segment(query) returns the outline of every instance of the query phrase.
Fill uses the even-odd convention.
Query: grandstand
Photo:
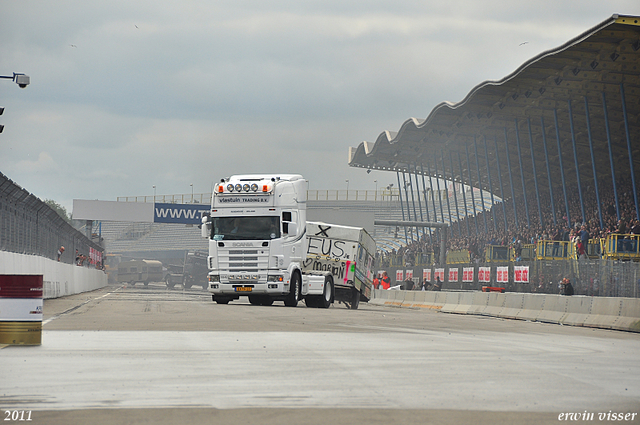
[[[489,210],[478,210],[452,223],[448,241],[447,263],[438,266],[458,270],[452,264],[466,265],[477,273],[479,264],[497,264],[512,272],[516,260],[528,267],[532,277],[544,291],[553,290],[551,283],[566,276],[576,280],[579,293],[637,297],[640,292],[640,199],[636,171],[640,166],[640,109],[640,16],[614,15],[557,48],[538,54],[502,80],[480,82],[460,103],[441,102],[424,119],[410,118],[403,123],[398,131],[382,131],[374,143],[366,142],[349,149],[349,166],[365,169],[385,171],[404,181],[438,178],[481,189],[481,203],[486,202],[486,191],[504,200]],[[425,256],[419,261],[416,254],[429,252],[429,241],[424,238],[399,249],[399,256],[382,258],[383,267],[430,266],[431,257]],[[405,219],[415,221],[423,219],[406,203],[402,208]],[[534,290],[520,285],[511,290]],[[408,193],[399,196],[409,200]]]

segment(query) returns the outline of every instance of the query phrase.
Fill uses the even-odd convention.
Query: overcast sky
[[[639,0],[415,1],[283,0],[127,1],[0,0],[0,75],[29,74],[32,84],[23,90],[9,80],[0,80],[0,106],[6,107],[0,123],[6,126],[0,137],[0,171],[41,199],[54,199],[71,211],[73,199],[115,200],[119,196],[153,195],[153,185],[160,194],[192,193],[209,192],[213,181],[232,174],[261,172],[301,173],[310,181],[310,189],[347,189],[371,190],[395,181],[395,174],[348,167],[348,148],[364,141],[374,142],[383,130],[397,131],[408,117],[425,118],[436,104],[446,100],[458,102],[480,81],[501,79],[536,54],[560,45],[615,14],[640,15]]]

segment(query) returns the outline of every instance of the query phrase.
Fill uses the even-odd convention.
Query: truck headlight
[[[220,282],[220,276],[218,275],[209,275],[208,278],[209,278],[209,282]]]
[[[283,282],[283,276],[281,275],[270,275],[267,277],[267,281],[270,282]]]

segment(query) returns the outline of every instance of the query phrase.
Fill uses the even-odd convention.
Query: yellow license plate
[[[252,291],[252,287],[237,287],[235,288],[236,292],[250,292]]]

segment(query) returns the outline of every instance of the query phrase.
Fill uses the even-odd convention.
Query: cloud
[[[577,9],[574,1],[449,1],[397,0],[344,1],[236,0],[174,2],[155,0],[101,2],[27,0],[3,3],[0,30],[3,46],[0,67],[5,72],[26,72],[33,83],[23,91],[11,84],[0,84],[5,112],[0,121],[6,128],[0,140],[0,170],[32,192],[57,201],[70,208],[72,198],[115,200],[119,196],[150,195],[155,184],[158,194],[188,193],[193,182],[196,191],[208,191],[212,181],[237,172],[302,172],[316,189],[342,189],[347,178],[352,189],[374,189],[374,181],[395,181],[395,174],[373,176],[347,166],[347,150],[364,140],[373,141],[384,130],[396,131],[408,117],[425,118],[435,105],[445,100],[458,101],[483,80],[503,78],[536,54],[559,45],[615,13],[640,14],[640,4],[632,0],[583,1]]]
[[[58,171],[60,167],[53,159],[49,153],[43,151],[39,153],[37,159],[33,160],[23,160],[18,162],[15,167],[15,171],[19,173],[30,173],[49,174],[54,173]]]

